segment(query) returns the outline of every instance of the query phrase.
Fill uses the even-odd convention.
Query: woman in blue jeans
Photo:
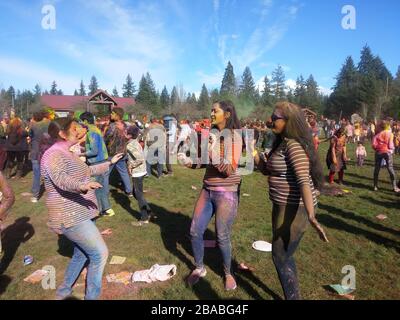
[[[207,162],[204,166],[200,163],[194,165],[192,159],[182,153],[178,154],[178,161],[185,166],[192,168],[206,167],[202,190],[195,206],[190,232],[193,253],[196,267],[187,279],[190,286],[197,283],[201,277],[205,277],[207,273],[203,262],[204,252],[204,245],[203,236],[211,219],[215,214],[216,220],[217,243],[222,254],[225,279],[225,290],[236,290],[236,282],[232,274],[231,265],[231,243],[230,239],[233,222],[237,214],[239,196],[238,195],[241,178],[237,170],[242,148],[242,140],[240,130],[240,124],[233,103],[229,101],[218,101],[213,104],[211,112],[212,130],[209,136]]]
[[[85,299],[90,300],[96,299],[100,296],[102,283],[102,276],[108,256],[108,250],[102,236],[92,220],[99,215],[95,193],[95,190],[102,187],[99,183],[91,180],[92,176],[100,175],[106,172],[111,164],[115,164],[123,156],[119,154],[115,155],[111,160],[98,165],[88,166],[80,160],[78,156],[69,151],[70,147],[78,142],[79,126],[72,118],[59,118],[50,123],[48,130],[49,136],[58,141],[44,153],[41,162],[41,170],[47,192],[46,204],[48,211],[48,226],[59,235],[63,235],[74,243],[74,251],[71,261],[66,270],[63,283],[57,290],[57,299],[64,299],[72,294],[72,288],[85,266],[87,266],[87,283]]]

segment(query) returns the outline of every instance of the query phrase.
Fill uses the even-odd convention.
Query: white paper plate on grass
[[[271,252],[272,250],[272,244],[265,241],[263,241],[259,240],[261,241],[255,241],[252,245],[253,249],[260,251],[267,252]]]

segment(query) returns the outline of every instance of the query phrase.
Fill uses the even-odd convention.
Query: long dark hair
[[[298,105],[288,102],[278,102],[274,108],[280,110],[286,121],[286,125],[284,130],[281,135],[279,135],[274,144],[273,151],[277,148],[284,138],[293,139],[297,141],[304,149],[309,159],[310,169],[310,174],[315,188],[320,190],[323,187],[324,177],[322,166],[317,152],[315,149],[313,141],[312,132],[306,120],[304,113]]]
[[[73,122],[77,122],[72,118],[68,117],[62,117],[54,120],[50,122],[48,129],[48,133],[50,137],[54,140],[62,140],[58,133],[61,131],[67,133],[71,126]]]
[[[224,113],[228,112],[230,113],[230,117],[226,120],[226,129],[239,129],[241,128],[240,121],[239,121],[235,107],[232,101],[228,100],[218,100],[213,102],[213,104],[218,104],[220,108],[224,111]],[[211,127],[216,128],[215,124]]]

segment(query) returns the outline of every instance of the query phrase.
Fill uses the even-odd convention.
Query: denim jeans
[[[222,254],[225,275],[231,274],[231,243],[230,238],[232,226],[237,213],[238,203],[238,192],[211,191],[203,188],[198,199],[195,207],[190,230],[192,247],[196,268],[203,268],[204,246],[203,236],[212,217],[215,213],[216,219],[217,242]]]
[[[41,181],[40,164],[39,160],[31,160],[32,164],[33,176],[33,182],[31,192],[33,196],[34,197],[39,198],[41,185]]]
[[[395,172],[393,166],[393,155],[391,154],[385,153],[381,154],[377,153],[375,155],[375,159],[374,180],[374,187],[378,187],[378,180],[379,174],[381,167],[381,163],[383,159],[386,161],[386,166],[394,189],[396,186],[396,177]]]
[[[157,162],[157,177],[161,177],[163,172],[163,165],[161,163]],[[152,164],[150,164],[150,163],[146,161],[146,168],[147,174],[150,178],[152,175]]]
[[[143,221],[148,220],[151,209],[146,200],[144,197],[143,188],[143,182],[144,176],[140,177],[133,177],[133,186],[135,198],[137,199],[141,216],[141,220]]]
[[[105,174],[104,179],[104,185],[107,189],[103,192],[109,193],[109,177],[115,166],[121,178],[124,185],[125,191],[127,193],[132,193],[132,188],[130,176],[128,172],[126,161],[127,160],[127,156],[125,156],[121,159],[115,164],[110,165],[108,172]]]
[[[62,227],[62,232],[64,236],[74,243],[74,253],[65,273],[63,283],[57,290],[57,298],[62,299],[72,295],[72,287],[76,281],[88,261],[87,271],[86,286],[85,300],[96,300],[101,294],[103,272],[108,258],[108,249],[101,235],[94,222],[90,220],[88,220],[69,228]]]
[[[109,199],[109,192],[108,194],[109,189],[105,182],[106,182],[106,175],[109,173],[107,172],[103,174],[98,176],[95,176],[95,181],[101,184],[104,187],[95,190],[95,193],[98,204],[98,209],[100,213],[106,211],[111,208],[110,202]]]

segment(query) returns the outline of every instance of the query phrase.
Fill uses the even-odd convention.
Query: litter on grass
[[[29,255],[28,255],[24,257],[23,261],[25,266],[29,265],[33,263],[33,257]]]
[[[106,276],[107,282],[112,283],[121,283],[125,285],[127,285],[131,282],[132,274],[132,273],[125,271],[114,274],[110,274]]]
[[[110,229],[106,229],[100,233],[102,234],[100,235],[108,236],[112,234],[112,230]]]
[[[387,219],[387,216],[383,214],[380,214],[376,216],[376,218],[382,221],[383,220]]]
[[[255,241],[252,245],[253,249],[260,251],[267,252],[271,252],[272,250],[272,244],[265,241],[263,241],[259,240],[261,241]]]
[[[118,265],[122,264],[126,261],[126,257],[117,256],[113,256],[111,259],[110,264],[113,265]]]
[[[136,271],[132,276],[131,282],[144,282],[149,283],[157,281],[166,281],[170,279],[174,276],[176,275],[177,269],[176,265],[160,265],[156,264],[151,267],[151,268],[146,270]]]
[[[42,281],[45,276],[48,275],[49,271],[40,269],[41,270],[37,270],[23,280],[26,282],[34,284],[39,282]]]

